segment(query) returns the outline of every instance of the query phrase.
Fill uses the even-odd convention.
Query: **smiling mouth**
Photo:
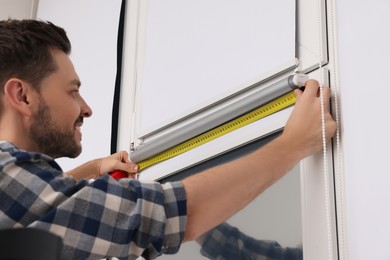
[[[80,142],[82,138],[81,128],[83,124],[83,119],[84,118],[80,117],[76,120],[75,125],[75,129],[80,135]]]
[[[81,128],[81,127],[83,124],[83,117],[79,117],[76,121],[75,123],[75,127]]]
[[[75,136],[77,140],[77,135],[79,135],[79,141],[83,140],[82,139],[81,125],[79,124],[75,126]]]

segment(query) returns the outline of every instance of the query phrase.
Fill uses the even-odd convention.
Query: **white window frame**
[[[194,114],[185,115],[174,123],[150,133],[140,136],[133,127],[137,124],[137,116],[139,112],[137,110],[137,93],[139,90],[138,74],[142,74],[142,61],[139,53],[142,53],[144,41],[142,41],[145,28],[145,5],[147,5],[147,1],[130,1],[127,7],[127,12],[124,53],[124,69],[121,92],[123,97],[134,97],[121,100],[120,106],[120,112],[118,140],[118,147],[123,147],[135,149],[131,154],[131,158],[136,162],[145,159],[137,156],[136,155],[149,146],[162,140],[163,142],[176,134],[179,130],[190,126],[195,123],[200,122],[216,111],[222,110],[226,107],[235,102],[239,102],[246,99],[245,97],[257,92],[269,90],[272,84],[292,74],[296,71],[304,73],[315,69],[319,64],[319,57],[323,58],[320,63],[324,64],[328,61],[326,50],[321,50],[322,54],[315,52],[320,50],[319,39],[324,46],[326,43],[326,26],[321,27],[321,32],[310,32],[317,27],[313,26],[319,19],[317,15],[319,10],[317,2],[306,0],[300,0],[297,4],[298,13],[303,13],[298,17],[305,17],[305,20],[297,19],[298,28],[302,27],[304,32],[309,31],[310,35],[297,32],[298,45],[297,52],[299,63],[294,60],[287,64],[281,66],[280,70],[276,70],[266,75],[261,75],[257,78],[248,80],[245,84],[251,87],[242,92],[243,86],[238,87],[237,93],[229,93],[222,95],[221,100],[215,100],[205,108],[200,108],[201,111]],[[227,147],[214,152],[214,156],[254,139],[258,138],[270,132],[275,131],[283,127],[288,113],[285,112],[286,115],[274,115],[271,117],[281,117],[285,119],[275,119],[277,122],[273,129],[267,129],[266,132],[259,132],[256,137],[233,141],[236,145],[232,147]],[[161,177],[179,171],[180,167],[184,168],[204,160],[204,156],[198,158],[192,155],[191,162],[180,158],[179,163],[175,162],[175,165],[182,164],[173,170],[169,165],[167,170],[162,170],[162,165],[170,162],[164,162],[159,164],[158,171]],[[325,21],[325,12],[323,7],[320,18]],[[154,176],[152,173],[153,166],[147,170],[149,176]],[[313,40],[312,35],[318,35],[317,41]],[[164,145],[154,145],[154,147],[160,148]],[[178,158],[174,158],[168,161],[178,161]],[[323,0],[320,4],[324,5]],[[206,158],[211,157],[208,154]],[[157,153],[162,151],[154,151]],[[158,177],[151,177],[155,179]]]
[[[214,105],[200,108],[201,111],[193,115],[184,115],[185,118],[178,120],[174,123],[150,133],[140,136],[134,128],[136,124],[137,110],[137,94],[139,90],[138,75],[142,73],[142,66],[143,38],[145,23],[147,0],[141,1],[129,1],[126,13],[124,55],[120,109],[118,147],[132,150],[131,156],[136,163],[144,158],[132,157],[145,147],[162,139],[166,139],[178,129],[184,128],[193,122],[200,121],[217,110],[228,106],[234,102],[244,99],[254,93],[269,89],[272,84],[298,71],[304,74],[319,67],[319,63],[326,64],[328,60],[326,48],[320,49],[321,43],[325,46],[327,40],[326,33],[324,0],[315,1],[307,0],[298,0],[297,5],[298,16],[297,23],[298,30],[297,34],[298,44],[297,53],[299,64],[294,60],[265,75],[261,75],[257,78],[248,80],[245,84],[249,86],[255,86],[243,91],[241,86],[237,89],[238,93],[230,93],[228,99],[224,94],[221,100],[213,100]],[[168,161],[175,161],[175,168],[168,166],[170,162],[166,161],[159,164],[158,171],[161,176],[154,176],[152,167],[145,170],[151,178],[156,179],[163,177],[168,174],[172,174],[182,169],[206,159],[224,152],[278,130],[284,126],[291,109],[287,109],[271,116],[274,122],[270,123],[268,118],[247,127],[256,129],[252,136],[235,139],[230,139],[229,145],[200,157],[191,155],[193,163],[179,156]],[[319,31],[320,26],[314,26],[320,19],[323,25]],[[236,130],[239,132],[247,130],[243,129]],[[204,145],[199,149],[210,150],[202,148],[208,145]],[[322,8],[317,8],[320,2]],[[218,144],[218,139],[214,142]]]
[[[343,203],[343,182],[338,170],[333,168],[333,145],[328,145],[327,149],[328,167],[329,173],[326,181],[323,172],[322,154],[316,154],[301,161],[302,213],[304,259],[348,259],[346,251],[339,252],[339,247],[346,247],[347,242],[345,238],[345,216],[338,214],[346,207]],[[263,84],[262,87],[266,87],[276,81],[297,71],[308,74],[313,79],[327,78],[324,73],[330,71],[330,83],[337,87],[337,80],[335,36],[334,0],[297,0],[298,17],[297,21],[298,31],[297,36],[299,65],[283,72]],[[193,150],[147,169],[141,174],[140,178],[158,180],[216,156],[274,132],[283,128],[293,108],[288,108],[269,117],[221,137]],[[130,150],[134,141],[133,125],[136,103],[135,99],[137,86],[137,53],[138,43],[137,38],[140,30],[139,19],[141,8],[140,0],[128,1],[123,66],[126,73],[122,73],[122,80],[118,140],[118,149]],[[320,49],[320,41],[326,48]],[[329,70],[319,69],[320,65]],[[329,187],[326,193],[324,186]],[[337,224],[336,221],[336,206],[337,208]],[[323,27],[318,26],[321,22]]]

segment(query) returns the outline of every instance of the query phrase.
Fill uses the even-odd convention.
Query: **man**
[[[90,162],[64,174],[53,159],[65,156],[76,157],[81,151],[81,128],[83,119],[92,115],[92,111],[79,93],[80,81],[69,57],[71,46],[64,30],[48,22],[29,20],[9,20],[0,22],[0,141],[0,229],[26,227],[44,229],[61,236],[64,242],[63,259],[100,258],[114,256],[125,259],[133,259],[139,256],[149,259],[154,258],[163,253],[176,253],[182,242],[196,239],[209,230],[223,222],[249,203],[264,190],[279,179],[302,159],[322,149],[321,110],[318,94],[319,87],[317,81],[309,81],[304,92],[296,90],[297,104],[282,134],[264,147],[240,159],[210,169],[182,181],[163,184],[127,179],[116,181],[108,175],[103,173],[117,169],[134,173],[138,168],[128,160],[126,152],[120,152],[111,156]],[[330,114],[326,111],[325,116],[327,142],[334,135],[336,125]],[[328,111],[330,90],[324,87],[325,107]],[[90,184],[82,178],[104,175]]]

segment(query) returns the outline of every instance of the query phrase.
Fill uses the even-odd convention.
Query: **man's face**
[[[80,129],[83,123],[83,118],[91,116],[92,112],[91,110],[79,93],[80,81],[75,71],[72,63],[65,53],[58,51],[52,51],[53,57],[58,67],[57,71],[46,78],[42,81],[38,106],[32,117],[30,132],[30,138],[39,151],[55,158],[62,157],[77,157],[81,152],[81,133]]]

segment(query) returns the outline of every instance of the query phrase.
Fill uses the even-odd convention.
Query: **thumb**
[[[139,166],[136,164],[132,162],[128,162],[130,163],[122,163],[121,166],[122,169],[119,169],[125,171],[128,173],[137,173],[139,169]]]

